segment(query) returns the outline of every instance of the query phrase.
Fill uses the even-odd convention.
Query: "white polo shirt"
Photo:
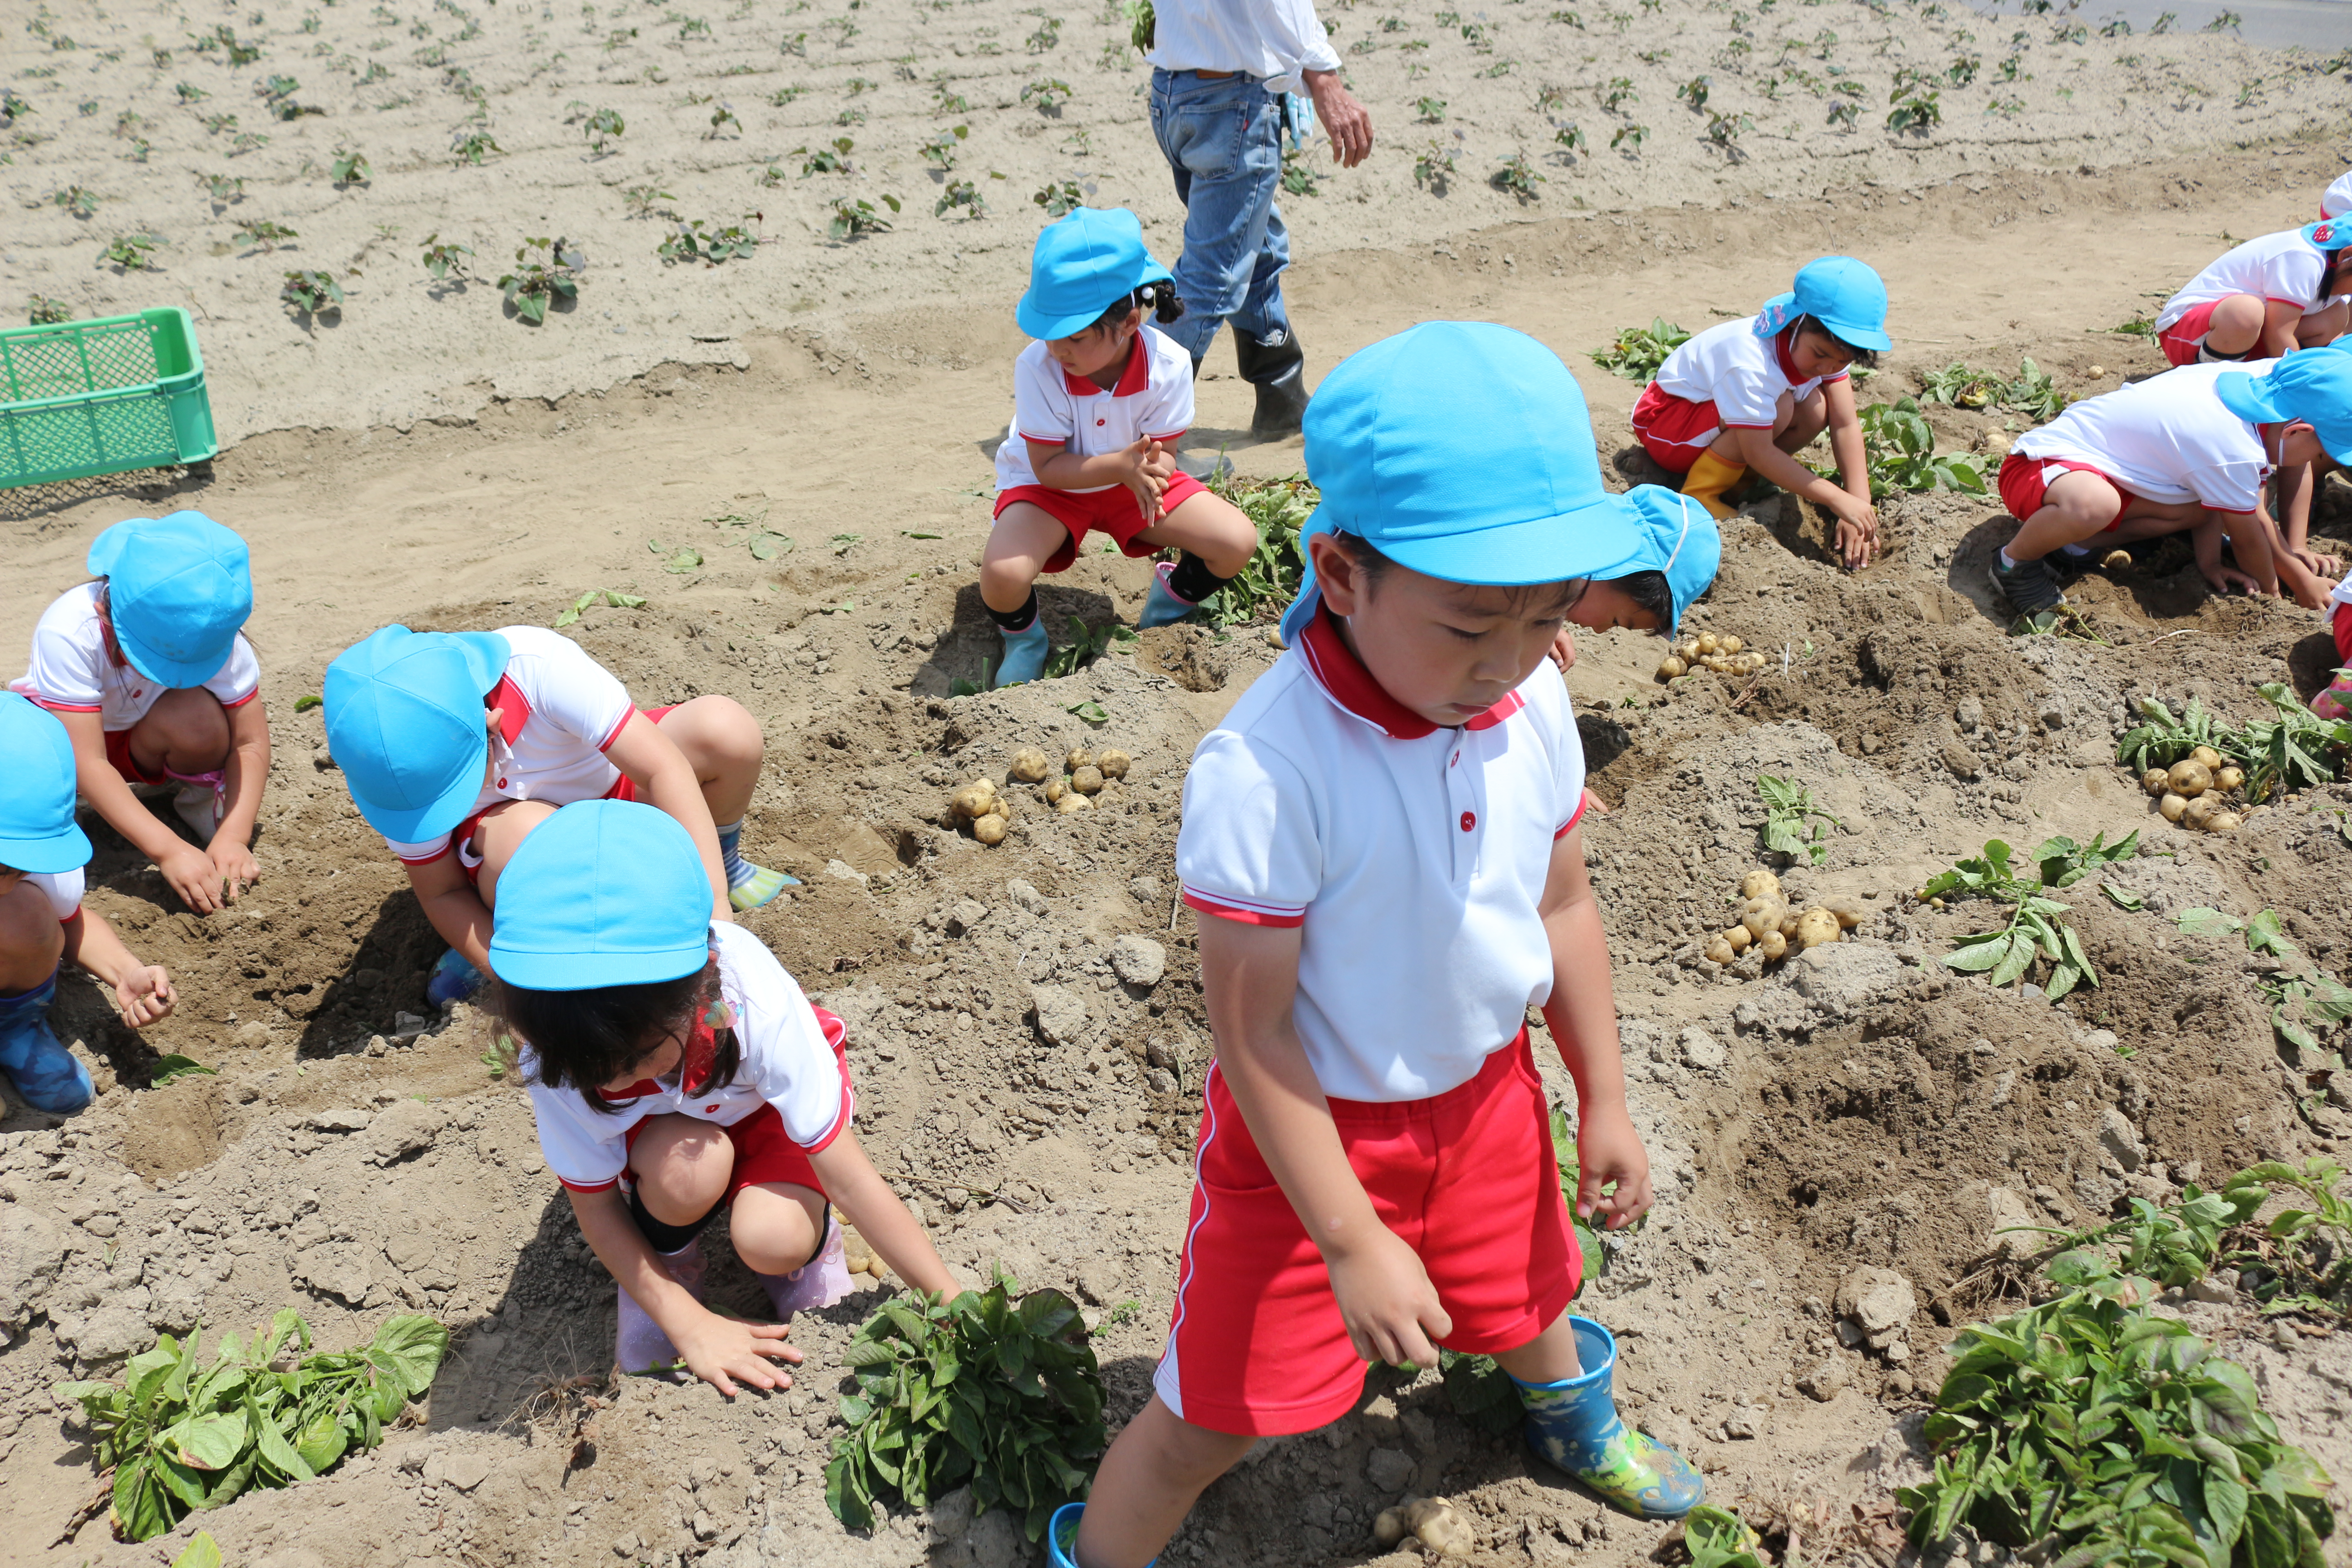
[[[1154,46],[1146,58],[1154,68],[1172,71],[1210,69],[1259,78],[1271,91],[1295,93],[1304,90],[1300,70],[1339,71],[1341,62],[1309,0],[1169,0],[1155,8]]]
[[[722,922],[712,925],[723,994],[733,1008],[741,1060],[731,1083],[685,1092],[677,1069],[666,1079],[639,1081],[628,1095],[604,1097],[609,1111],[596,1110],[576,1089],[552,1089],[538,1082],[536,1054],[527,1043],[519,1052],[519,1064],[529,1089],[543,1157],[560,1184],[573,1191],[591,1192],[612,1188],[628,1165],[627,1132],[648,1117],[675,1113],[729,1127],[772,1105],[792,1142],[812,1152],[824,1151],[851,1121],[855,1103],[840,1047],[845,1032],[838,1017],[812,1006],[792,976],[754,934],[743,926]]]
[[[2248,240],[2218,258],[2167,301],[2154,323],[2159,332],[2168,328],[2192,307],[2241,294],[2253,295],[2268,301],[2294,303],[2305,316],[2326,309],[2336,296],[2320,294],[2326,266],[2326,254],[2306,241],[2298,228]],[[2339,279],[2338,291],[2352,287],[2352,277]]]
[[[1793,327],[1766,339],[1755,334],[1756,317],[1720,323],[1693,336],[1669,353],[1654,378],[1662,392],[1692,403],[1714,403],[1721,426],[1769,429],[1776,421],[1778,397],[1785,391],[1801,402],[1827,381],[1848,379],[1846,371],[1829,377],[1801,377],[1790,356]]]
[[[1192,361],[1187,351],[1148,323],[1139,328],[1118,384],[1107,394],[1089,378],[1068,375],[1048,352],[1045,342],[1034,340],[1015,358],[1014,418],[994,458],[1000,491],[1038,483],[1029,460],[1026,441],[1062,445],[1082,458],[1118,452],[1146,437],[1171,443],[1189,429],[1194,408]]]
[[[1294,1024],[1328,1096],[1382,1103],[1431,1098],[1465,1083],[1522,1029],[1524,1008],[1549,996],[1554,966],[1539,909],[1556,840],[1575,826],[1583,800],[1584,760],[1566,688],[1548,661],[1496,707],[1456,730],[1435,727],[1399,704],[1363,669],[1326,611],[1199,743],[1186,781],[1176,863],[1185,902],[1204,914],[1256,924],[1304,927]]]
[[[2091,464],[2136,494],[2161,502],[2196,502],[2216,512],[2252,514],[2261,505],[2263,486],[2273,470],[2261,430],[2223,405],[2214,389],[2217,378],[2229,373],[2264,376],[2278,361],[2185,365],[2069,405],[2058,417],[2017,437],[2012,449],[2032,459],[2066,458]]]
[[[39,889],[47,900],[52,912],[61,923],[71,921],[79,910],[85,889],[85,870],[80,867],[65,872],[50,874],[27,873],[24,879]]]
[[[635,710],[623,684],[572,640],[543,627],[519,626],[498,629],[511,649],[507,669],[484,705],[502,711],[499,731],[491,743],[493,767],[468,816],[504,800],[545,800],[558,805],[605,797],[623,776],[604,753]],[[451,835],[445,834],[425,842],[386,841],[404,863],[421,864],[438,858],[451,849]]]
[[[2339,176],[2326,188],[2321,203],[2320,218],[2326,219],[2352,215],[2352,172]]]
[[[102,582],[93,581],[68,590],[46,609],[34,628],[29,668],[8,688],[53,711],[98,712],[104,731],[133,729],[169,689],[152,679],[124,659],[119,662],[108,652],[104,624],[97,606]],[[240,632],[234,637],[230,656],[220,670],[201,685],[228,709],[238,707],[257,696],[258,665],[252,647]]]

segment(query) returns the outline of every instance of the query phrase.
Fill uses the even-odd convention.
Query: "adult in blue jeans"
[[[1307,399],[1303,354],[1282,297],[1279,277],[1290,260],[1287,233],[1276,204],[1286,130],[1308,121],[1302,87],[1331,143],[1336,163],[1353,168],[1370,153],[1372,138],[1370,116],[1340,82],[1339,58],[1308,0],[1158,0],[1150,60],[1154,68],[1150,104],[1151,124],[1187,211],[1182,249],[1173,268],[1175,287],[1187,313],[1163,331],[1188,349],[1197,373],[1221,322],[1233,325],[1240,374],[1257,389],[1252,434],[1274,437],[1298,432]]]

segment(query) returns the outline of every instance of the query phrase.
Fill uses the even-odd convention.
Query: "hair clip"
[[[735,1015],[730,1004],[722,996],[714,1001],[703,1016],[703,1023],[714,1031],[731,1027],[735,1021]]]

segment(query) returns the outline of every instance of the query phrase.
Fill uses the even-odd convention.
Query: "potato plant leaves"
[[[837,1439],[824,1472],[826,1505],[847,1527],[870,1529],[876,1499],[892,1494],[919,1510],[957,1487],[970,1484],[978,1511],[1002,1507],[1020,1517],[1029,1541],[1038,1541],[1055,1508],[1084,1494],[1105,1440],[1102,1381],[1076,1305],[1059,1290],[1044,1289],[1015,1298],[1011,1280],[1000,1273],[990,1289],[939,1302],[909,1291],[883,1305],[858,1331],[845,1354],[857,1385],[838,1405],[848,1432]]]
[[[2231,727],[2206,710],[2200,700],[2191,699],[2179,716],[2153,697],[2137,703],[2142,722],[2118,741],[2117,762],[2137,773],[2173,764],[2200,746],[2207,746],[2246,772],[2246,799],[2256,803],[2341,779],[2347,748],[2352,748],[2352,722],[2323,721],[2305,708],[2287,684],[2275,682],[2259,688],[2273,715]]]
[[[371,1449],[408,1403],[428,1390],[448,1344],[448,1331],[432,1318],[408,1313],[388,1318],[371,1344],[351,1352],[310,1353],[311,1335],[300,1318],[289,1308],[247,1340],[226,1332],[209,1368],[199,1368],[195,1333],[182,1342],[168,1334],[126,1363],[121,1380],[59,1384],[52,1392],[82,1406],[97,1464],[113,1469],[112,1516],[117,1529],[131,1540],[144,1541],[170,1531],[189,1510],[218,1508],[253,1487],[280,1487],[313,1479],[353,1448]],[[280,1352],[301,1352],[289,1371],[273,1369]],[[210,1559],[183,1553],[181,1563],[219,1563],[216,1550]]]
[[[1764,849],[1820,865],[1827,856],[1824,823],[1843,827],[1843,822],[1815,805],[1809,789],[1789,780],[1760,774],[1757,784],[1768,816],[1761,831]]]
[[[2074,928],[2063,921],[2072,906],[2044,895],[2048,890],[2069,886],[2100,868],[2135,856],[2138,846],[2136,830],[2110,846],[2099,833],[2088,847],[2062,837],[2046,839],[2031,852],[2035,878],[2027,881],[2011,868],[2010,846],[1999,839],[1986,841],[1981,857],[1966,859],[1929,881],[1920,891],[1922,900],[1937,898],[1981,898],[2011,905],[2010,919],[2000,929],[1961,936],[1941,963],[1962,973],[1984,973],[1995,986],[2007,986],[2021,979],[2039,958],[2052,965],[2043,990],[2053,1003],[2081,984],[2098,985],[2097,974]]]

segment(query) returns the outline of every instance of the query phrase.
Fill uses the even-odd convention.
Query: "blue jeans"
[[[1176,192],[1187,209],[1182,251],[1173,268],[1175,289],[1187,307],[1184,317],[1161,330],[1201,361],[1223,321],[1260,342],[1290,331],[1279,276],[1290,262],[1286,231],[1276,203],[1282,173],[1283,99],[1258,81],[1240,77],[1217,79],[1154,68],[1149,110],[1153,132],[1171,168]]]

